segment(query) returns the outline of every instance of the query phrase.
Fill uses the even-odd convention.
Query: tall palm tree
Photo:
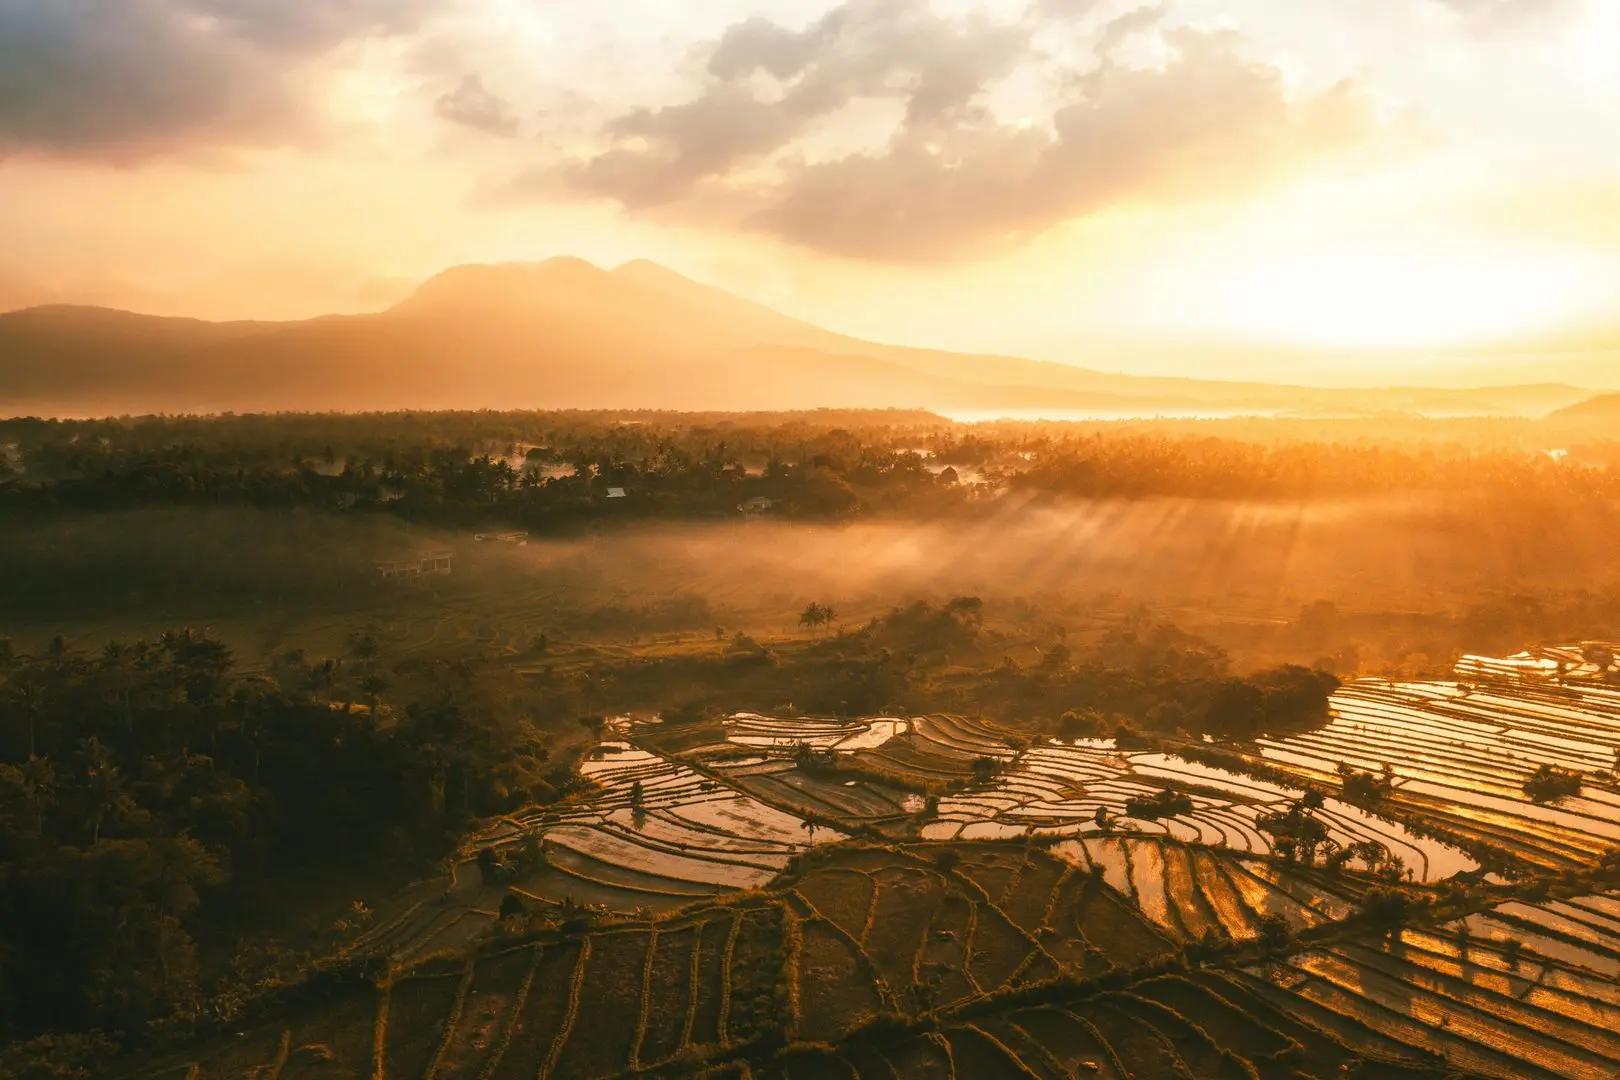
[[[80,740],[79,755],[84,768],[89,803],[88,810],[92,846],[98,843],[101,830],[108,814],[126,811],[131,805],[123,779],[107,747],[95,738]]]

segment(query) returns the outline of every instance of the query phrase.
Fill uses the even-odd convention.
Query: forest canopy
[[[768,500],[773,514],[809,518],[990,512],[1005,499],[1101,498],[1288,499],[1407,494],[1594,499],[1620,495],[1616,442],[1562,446],[1557,432],[1526,421],[1321,421],[1304,430],[1294,420],[1209,422],[1199,429],[1171,423],[960,425],[920,412],[819,412],[793,414],[557,413],[396,413],[0,421],[0,504],[17,511],[100,510],[179,505],[229,505],[373,512],[450,525],[496,524],[542,532],[568,532],[599,523],[734,516],[747,500]]]

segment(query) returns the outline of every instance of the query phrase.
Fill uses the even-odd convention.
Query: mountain
[[[1600,395],[1553,412],[1546,417],[1549,422],[1573,425],[1602,426],[1612,430],[1620,430],[1620,393]]]
[[[1050,362],[883,345],[837,334],[640,260],[607,271],[579,259],[559,258],[536,264],[460,266],[443,271],[387,311],[286,323],[211,323],[78,307],[44,307],[0,315],[0,411],[70,414],[155,411],[529,407],[731,409],[903,406],[943,410],[1142,415],[1204,412],[1391,412],[1537,414],[1579,401],[1587,392],[1556,385],[1470,390],[1329,390],[1268,384],[1113,374]]]

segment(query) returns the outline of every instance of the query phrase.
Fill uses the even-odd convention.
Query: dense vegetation
[[[920,412],[821,414],[497,413],[309,415],[0,422],[0,444],[10,448],[0,465],[0,501],[14,508],[106,509],[175,504],[379,510],[417,520],[453,524],[498,523],[537,531],[566,532],[592,522],[723,516],[749,498],[770,498],[786,514],[813,517],[885,512],[944,513],[1008,492],[1040,497],[1265,499],[1435,492],[1575,498],[1614,497],[1620,485],[1601,446],[1554,455],[1526,449],[1518,439],[1489,443],[1445,438],[1443,422],[1411,422],[1434,437],[1420,442],[1368,440],[1353,424],[1336,438],[1330,424],[1306,441],[1271,442],[1240,426],[1232,436],[1171,434],[1127,426],[1027,426],[976,433]],[[605,499],[608,488],[625,488],[624,500]]]
[[[1474,948],[1487,968],[1569,913],[1508,906],[1609,886],[1589,877],[1613,830],[1593,808],[1612,793],[1607,686],[1612,683],[1612,527],[1620,491],[1601,444],[1549,455],[1533,423],[1313,426],[1292,423],[953,426],[924,413],[782,414],[451,413],[0,422],[0,632],[18,642],[0,653],[0,1040],[0,1078],[94,1074],[114,1045],[135,1053],[241,1027],[243,1065],[293,1075],[462,1075],[508,1032],[514,1076],[587,1062],[752,1062],[756,1075],[807,1075],[839,1055],[923,1055],[991,1062],[990,1031],[1023,1063],[1044,1061],[1018,1024],[1056,1003],[1104,1029],[1128,1012],[1205,1070],[1217,1064],[1178,1021],[1130,996],[1151,991],[1218,1020],[1227,1007],[1158,978],[1191,962],[1282,962],[1336,987],[1340,965],[1425,965],[1424,953],[1370,958],[1367,933],[1484,912],[1509,938]],[[1385,1076],[1439,1076],[1462,1036],[1329,1039],[1300,1008],[1275,1022],[1337,1069],[1394,1055]],[[1441,700],[1352,677],[1448,674],[1459,652],[1568,639],[1546,684],[1484,673]],[[253,1027],[288,989],[364,999],[348,1037]],[[455,553],[453,575],[413,582],[380,579],[373,561],[439,546]],[[1174,1060],[1127,1022],[1093,1044],[1148,1074]],[[486,972],[513,1011],[528,993],[550,1029],[503,1028],[477,1005]],[[1285,1040],[1256,1057],[1234,1044],[1220,1070],[1286,1076],[1298,1059]],[[1076,821],[1104,834],[1071,865],[1043,853]],[[639,1010],[631,1032],[571,1024],[581,1010]],[[1114,929],[1144,945],[1140,958],[1104,958]],[[1413,786],[1413,731],[1439,771]],[[844,1016],[822,983],[871,1001]],[[952,1000],[952,964],[984,982]],[[667,989],[691,1009],[673,1022],[656,1005]],[[1375,584],[1393,561],[1418,584]],[[893,733],[850,749],[880,716]],[[1473,717],[1508,733],[1486,744]]]
[[[566,759],[550,760],[549,739],[513,718],[525,704],[501,673],[468,663],[425,664],[382,672],[372,643],[362,638],[349,658],[311,662],[292,654],[270,675],[236,674],[228,648],[200,634],[180,630],[152,643],[112,644],[89,656],[58,644],[38,655],[0,651],[0,1016],[5,1038],[95,1027],[125,1038],[154,1023],[183,1024],[233,1006],[230,972],[204,981],[197,937],[228,938],[266,916],[265,897],[279,894],[288,879],[348,878],[366,868],[430,866],[475,818],[557,795],[574,781]]]
[[[1122,723],[1133,730],[1243,738],[1322,722],[1337,678],[1328,672],[1290,665],[1246,675],[1235,674],[1224,650],[1166,623],[1113,631],[1088,644],[1053,642],[1033,664],[1021,664],[1000,650],[1011,643],[1005,631],[982,626],[982,599],[959,596],[939,606],[922,600],[828,636],[818,636],[789,650],[763,645],[741,632],[709,649],[603,667],[598,678],[612,685],[612,700],[626,707],[660,708],[697,717],[723,709],[796,707],[821,715],[850,716],[950,710],[981,713],[1048,734],[1112,736]]]
[[[782,655],[743,638],[719,642],[711,652],[662,661],[602,662],[572,676],[543,670],[524,679],[504,665],[472,657],[382,662],[375,641],[359,637],[346,657],[314,660],[289,652],[262,675],[237,675],[229,649],[201,634],[183,631],[86,655],[57,642],[38,655],[6,652],[0,674],[0,988],[10,1036],[30,1036],[62,1028],[97,1028],[126,1038],[158,1025],[188,1024],[231,1006],[230,973],[204,972],[195,939],[249,932],[281,877],[347,875],[362,867],[427,865],[478,818],[557,798],[575,783],[567,759],[551,757],[558,738],[579,740],[601,723],[573,724],[584,708],[664,707],[669,720],[791,700],[837,715],[968,703],[1056,733],[1062,713],[1088,724],[1243,735],[1320,721],[1335,678],[1296,667],[1239,679],[1219,651],[1164,626],[1140,640],[1124,635],[1081,657],[1056,648],[1033,671],[995,661],[976,673],[959,667],[978,650],[980,601],[963,597],[938,609],[922,602]]]

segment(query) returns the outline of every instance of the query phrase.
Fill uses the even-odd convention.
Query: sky
[[[1352,382],[1502,350],[1535,354],[1620,334],[1620,2],[1592,0],[703,0],[0,0],[0,310],[44,302],[94,303],[159,314],[278,319],[383,308],[447,265],[579,255],[603,265],[644,257],[801,317],[871,339],[1158,372]]]

